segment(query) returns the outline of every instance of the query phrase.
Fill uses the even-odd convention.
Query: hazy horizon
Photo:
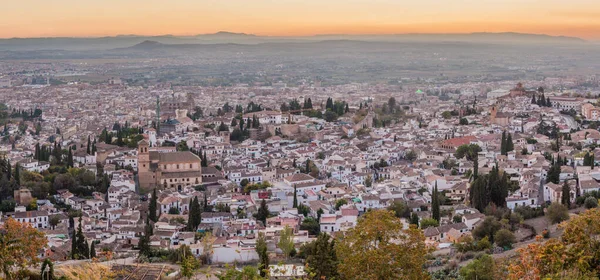
[[[292,37],[336,34],[355,35],[422,34],[463,34],[484,32],[495,33],[509,32],[574,37],[590,40],[600,40],[600,3],[593,0],[575,0],[567,2],[560,0],[496,0],[466,1],[459,3],[436,0],[426,0],[415,3],[411,1],[377,0],[330,0],[325,2],[313,0],[296,0],[274,1],[258,0],[250,3],[242,0],[219,1],[213,0],[194,1],[190,0],[167,1],[151,0],[130,0],[126,1],[108,0],[97,2],[69,0],[56,0],[50,4],[40,0],[6,2],[0,13],[0,38],[96,37],[116,36],[126,34],[134,34],[142,36],[158,36],[166,34],[177,36],[186,36],[215,33],[221,31],[252,34],[263,36]]]

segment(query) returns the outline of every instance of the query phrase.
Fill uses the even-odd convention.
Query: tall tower
[[[493,105],[490,112],[490,121],[491,123],[495,123],[496,121],[497,109],[496,105]]]
[[[152,186],[154,186],[156,181],[155,174],[151,173],[150,165],[149,144],[147,140],[144,139],[138,142],[138,155],[137,153],[138,161],[138,179],[140,190],[146,191],[150,190]]]
[[[160,103],[159,96],[157,96],[156,105],[156,121],[155,119],[156,127],[156,131],[157,135],[160,135]]]

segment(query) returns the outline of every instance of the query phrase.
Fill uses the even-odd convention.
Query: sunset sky
[[[384,0],[18,0],[6,0],[0,10],[0,37],[52,37],[65,36],[90,37],[126,34],[153,35],[171,34],[176,35],[193,35],[225,31],[250,33],[260,35],[287,36],[323,34],[376,34],[433,33],[508,32],[539,33],[580,37],[585,39],[600,40],[600,0]]]

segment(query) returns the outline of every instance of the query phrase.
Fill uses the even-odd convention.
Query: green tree
[[[153,234],[153,230],[152,225],[151,225],[149,220],[147,220],[146,223],[144,231],[144,235],[140,238],[138,245],[139,250],[141,255],[150,256],[152,252],[150,245],[150,238]]]
[[[190,231],[196,231],[201,222],[201,214],[202,210],[201,208],[197,196],[193,198],[189,205],[188,216],[187,230]]]
[[[345,199],[338,199],[335,204],[335,209],[338,210],[339,210],[341,206],[348,204],[347,200]]]
[[[473,230],[472,234],[477,240],[487,237],[490,242],[494,244],[494,239],[496,232],[502,228],[502,224],[493,216],[487,216],[481,224],[480,224]]]
[[[437,221],[438,221],[439,224],[440,218],[440,209],[439,196],[437,182],[436,180],[435,186],[433,190],[432,199],[432,218]]]
[[[79,223],[77,231],[73,240],[76,244],[75,243],[76,249],[76,253],[74,256],[75,259],[85,259],[89,258],[89,246],[87,246],[87,242],[82,230],[82,220],[80,215],[79,217]]]
[[[265,227],[266,225],[266,220],[268,217],[270,213],[267,205],[265,200],[263,199],[260,204],[259,208],[257,211],[256,217],[257,221],[263,222],[262,223]]]
[[[490,255],[484,254],[467,265],[461,268],[459,274],[466,280],[492,280],[499,279],[496,274],[497,268],[494,259]]]
[[[410,212],[408,207],[405,202],[399,201],[394,201],[387,209],[394,212],[396,217],[401,218],[409,218]]]
[[[295,184],[294,186],[293,202],[293,208],[297,208],[298,206],[297,192],[297,188]]]
[[[432,218],[423,218],[420,223],[420,225],[421,229],[425,229],[429,227],[437,227],[439,226],[439,222],[436,220]]]
[[[570,208],[571,202],[570,188],[567,182],[568,181],[565,181],[562,187],[561,202],[564,205],[568,207],[566,208]]]
[[[336,254],[339,261],[338,270],[341,279],[426,279],[428,274],[423,268],[429,250],[425,243],[425,239],[421,230],[414,227],[404,230],[401,222],[391,211],[383,210],[372,210],[364,214],[359,220],[355,228],[348,230],[342,239],[335,246]]]
[[[149,204],[148,217],[151,221],[155,222],[158,220],[157,213],[157,199],[156,188],[155,188],[152,193],[151,199]]]
[[[418,226],[419,224],[419,218],[417,214],[413,212],[411,215],[410,224]]]
[[[96,242],[92,242],[90,250],[90,258],[96,258],[95,243]]]
[[[365,187],[370,188],[372,187],[372,180],[373,182],[371,175],[370,176],[369,174],[365,180]]]
[[[506,133],[505,129],[502,133],[501,140],[501,155],[507,155],[507,145],[506,141],[507,141],[506,137]]]
[[[595,208],[598,206],[598,199],[594,198],[596,197],[587,197],[584,201],[584,206],[586,209],[590,209]]]
[[[568,208],[564,205],[556,203],[553,203],[547,208],[546,213],[546,218],[553,224],[559,223],[563,221],[568,220],[569,218]]]
[[[320,230],[320,225],[318,220],[312,217],[308,217],[304,219],[303,220],[300,226],[300,230],[307,230],[310,236],[311,235],[315,235],[319,234]]]
[[[292,230],[289,226],[285,226],[283,230],[280,233],[279,242],[278,240],[277,247],[282,250],[282,252],[286,259],[290,256],[291,253],[294,249],[294,235]]]
[[[266,238],[263,232],[259,232],[257,241],[256,246],[256,251],[259,257],[259,270],[261,277],[265,277],[269,268],[269,258],[267,250]]]
[[[509,152],[514,150],[514,144],[513,142],[511,133],[508,133],[506,140],[506,151]]]
[[[559,159],[555,161],[548,171],[547,174],[546,182],[548,183],[551,182],[555,184],[558,184],[560,180],[561,164],[559,163],[560,161],[560,157],[557,158]]]
[[[506,229],[499,229],[494,235],[494,239],[497,246],[505,248],[511,248],[513,244],[514,244],[516,240],[514,235],[510,230]]]
[[[335,249],[335,241],[327,234],[321,233],[313,243],[311,252],[307,252],[306,264],[311,275],[314,275],[312,279],[333,279],[338,276],[337,269],[338,262]]]

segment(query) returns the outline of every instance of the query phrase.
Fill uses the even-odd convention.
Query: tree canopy
[[[347,231],[343,237],[336,244],[335,248],[339,262],[338,269],[341,279],[425,279],[427,274],[423,268],[429,249],[425,244],[422,231],[414,227],[404,230],[401,222],[392,211],[382,210],[374,210],[368,212],[361,217],[356,227]]]

